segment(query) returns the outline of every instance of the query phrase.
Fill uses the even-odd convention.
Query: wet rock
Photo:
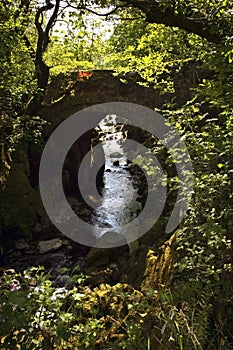
[[[95,246],[96,248],[98,247],[102,248],[117,247],[128,244],[126,238],[122,235],[114,231],[109,231],[105,233],[104,233],[102,237],[98,240]]]
[[[123,156],[124,155],[118,152],[115,152],[111,154],[110,157],[111,158],[122,158]]]
[[[40,254],[44,254],[55,250],[59,249],[63,244],[62,240],[58,238],[55,238],[55,239],[44,241],[40,241],[38,244],[38,249]]]
[[[113,164],[115,166],[119,166],[119,161],[114,161]]]
[[[111,228],[112,227],[111,224],[108,223],[104,221],[99,223],[97,220],[98,224],[98,226],[102,228]]]

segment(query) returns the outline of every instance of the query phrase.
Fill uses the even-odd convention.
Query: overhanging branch
[[[89,12],[99,16],[108,16],[112,14],[116,13],[116,12],[119,8],[126,7],[124,6],[118,6],[116,7],[112,10],[106,13],[99,13],[89,8],[85,7],[83,9],[87,10]]]
[[[149,23],[154,23],[163,24],[170,27],[178,27],[190,33],[193,33],[213,43],[218,44],[223,40],[222,36],[216,33],[212,33],[211,29],[214,24],[207,19],[200,19],[190,18],[182,14],[177,14],[170,8],[162,9],[158,1],[145,1],[131,0],[127,0],[127,3],[131,6],[139,9],[146,14],[146,21]]]

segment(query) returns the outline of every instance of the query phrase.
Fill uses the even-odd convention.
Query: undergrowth
[[[211,285],[206,285],[198,294],[195,285],[191,286],[186,285],[186,291],[177,289],[173,292],[169,289],[162,288],[158,291],[151,289],[144,291],[137,290],[127,284],[119,283],[113,286],[102,284],[95,288],[88,287],[88,278],[74,270],[70,272],[70,286],[75,285],[72,289],[55,287],[52,277],[41,267],[37,268],[33,267],[18,275],[12,270],[5,271],[1,278],[0,303],[0,342],[2,350],[12,350],[55,349],[59,350],[74,349],[97,349],[106,350],[125,349],[129,350],[176,349],[182,350],[193,349],[225,350],[230,348],[226,341],[214,325],[212,318],[213,305],[211,303]]]

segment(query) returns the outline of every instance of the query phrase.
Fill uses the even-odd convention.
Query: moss
[[[27,146],[24,144],[19,146],[15,155],[7,183],[5,189],[1,191],[0,218],[3,225],[8,229],[13,229],[20,232],[25,236],[29,235],[34,222],[38,215],[42,216],[45,215],[40,197],[39,191],[32,188],[29,179],[29,166],[27,154]]]
[[[146,266],[142,286],[142,290],[144,290],[152,288],[157,289],[163,287],[169,288],[171,280],[171,275],[172,267],[174,259],[174,252],[172,248],[176,235],[175,232],[166,243],[161,247],[161,251],[159,255],[156,254],[154,250],[148,250],[146,261]]]

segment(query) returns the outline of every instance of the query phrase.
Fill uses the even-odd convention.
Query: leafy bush
[[[162,288],[159,292],[154,290],[139,291],[128,285],[119,283],[114,286],[103,284],[93,289],[88,286],[85,277],[81,274],[76,274],[75,270],[71,272],[70,281],[76,285],[73,289],[55,287],[53,278],[41,268],[29,268],[21,274],[14,273],[10,274],[11,270],[6,271],[1,278],[0,320],[1,324],[0,335],[1,349],[5,350],[24,349],[57,349],[61,350],[70,349],[115,349],[149,350],[157,348],[164,349],[217,349],[208,338],[210,330],[210,318],[212,307],[210,300],[210,286],[203,289],[202,298],[195,299],[197,285],[193,285],[193,293],[189,292],[189,302],[174,295],[168,290]]]

